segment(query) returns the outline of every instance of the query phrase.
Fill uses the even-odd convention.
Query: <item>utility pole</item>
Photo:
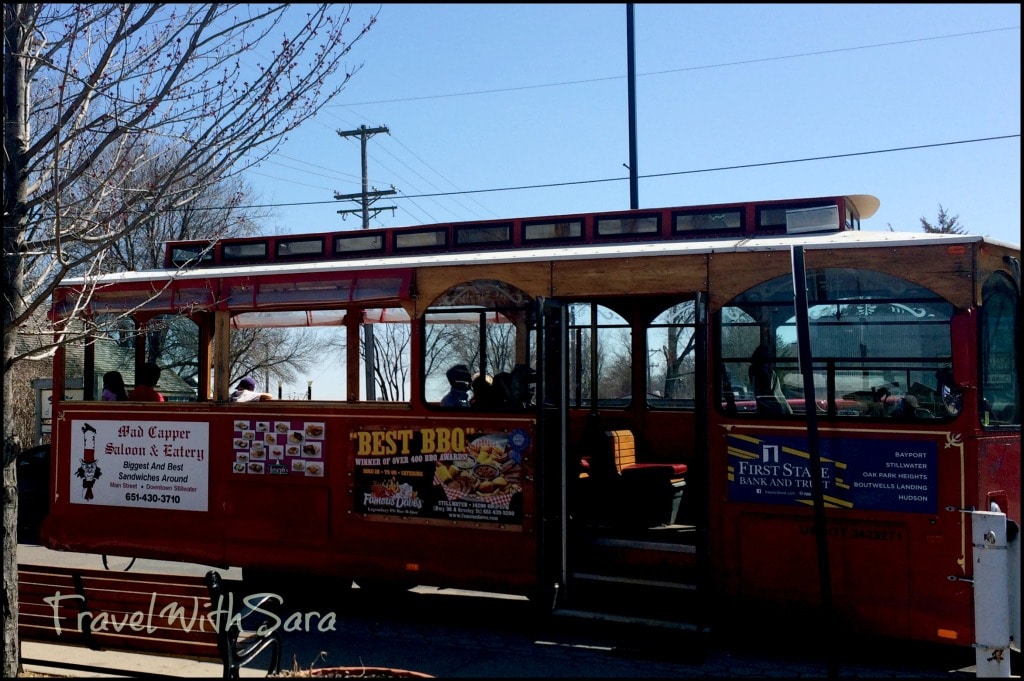
[[[384,126],[369,129],[364,125],[357,130],[345,131],[338,130],[337,134],[342,137],[359,136],[361,144],[362,190],[360,194],[343,195],[335,192],[335,200],[347,200],[360,199],[362,207],[358,209],[340,210],[336,212],[344,216],[350,213],[362,212],[362,229],[369,229],[371,197],[374,200],[386,195],[396,194],[394,187],[387,191],[368,190],[367,153],[366,143],[369,136],[379,133],[389,133],[389,129]],[[363,324],[365,355],[365,383],[367,400],[372,401],[376,400],[375,379],[375,343],[372,323]],[[395,210],[394,206],[374,209],[374,217],[382,210]],[[311,381],[308,390],[308,399],[311,399]]]
[[[630,180],[630,209],[639,209],[638,186],[638,167],[636,143],[636,104],[634,22],[634,8],[633,3],[627,3],[627,55],[628,89],[629,162]]]
[[[378,133],[389,133],[389,129],[384,126],[369,129],[364,125],[357,130],[345,131],[338,130],[337,134],[342,137],[360,136],[361,146],[362,184],[362,192],[358,194],[349,194],[345,195],[335,192],[335,200],[351,200],[360,199],[362,208],[358,209],[340,210],[336,212],[344,216],[350,213],[362,213],[362,229],[369,229],[371,199],[375,200],[383,196],[396,194],[394,187],[389,190],[379,191],[375,189],[370,191],[368,185],[367,160],[367,149],[366,145],[368,137]],[[395,206],[374,208],[374,216],[382,210],[395,210]]]

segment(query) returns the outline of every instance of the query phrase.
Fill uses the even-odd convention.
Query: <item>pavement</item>
[[[23,663],[24,671],[39,675],[58,677],[102,678],[121,678],[165,676],[199,678],[220,678],[224,674],[222,665],[186,659],[106,651],[95,651],[84,648],[26,641],[21,644],[21,659],[40,660],[51,664]],[[266,677],[266,670],[246,668],[242,672],[242,677]],[[69,665],[94,667],[95,669],[70,668]]]
[[[444,678],[974,678],[974,650],[880,641],[832,641],[830,649],[783,634],[785,630],[707,634],[644,629],[584,621],[555,619],[537,621],[532,605],[524,599],[505,595],[418,587],[409,592],[388,596],[355,588],[332,594],[287,593],[284,610],[305,615],[282,627],[282,665],[285,670],[340,666],[374,666],[413,670]],[[120,678],[161,676],[195,678],[222,677],[222,666],[195,660],[86,649],[25,641],[21,658],[49,662],[25,664],[23,669],[38,674],[71,677]],[[56,553],[38,546],[19,546],[19,561],[101,567],[99,555]],[[204,573],[205,566],[139,560],[131,569]],[[243,677],[266,676],[266,659],[259,659],[241,672]],[[110,569],[124,569],[128,560],[110,558]],[[1019,655],[1013,659],[1013,669],[1019,673]],[[232,571],[223,572],[228,579],[239,577]]]
[[[444,678],[830,678],[828,667],[819,654],[775,654],[711,650],[668,651],[660,655],[631,646],[549,640],[542,636],[531,642],[505,641],[499,646],[464,643],[455,646],[432,644],[428,639],[412,643],[407,636],[384,635],[391,650],[380,656],[375,644],[351,659],[342,652],[339,666],[382,666],[420,671]],[[22,657],[45,660],[51,664],[24,664],[25,671],[56,677],[109,678],[155,677],[216,678],[223,676],[220,665],[176,658],[86,650],[71,647],[24,642]],[[873,657],[840,663],[834,677],[876,679],[973,678],[973,667],[951,668],[922,660],[880,660]],[[334,653],[328,653],[325,660],[310,656],[308,664],[298,668],[331,667]],[[267,676],[265,668],[247,667],[242,670],[242,678]],[[67,668],[67,664],[93,666],[97,669]],[[378,627],[372,635],[385,633]]]

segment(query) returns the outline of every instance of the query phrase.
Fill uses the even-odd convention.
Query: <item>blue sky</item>
[[[877,195],[882,207],[863,229],[920,231],[921,216],[935,223],[940,203],[970,232],[1020,244],[1020,4],[794,5],[746,4],[638,4],[634,6],[639,204],[641,208],[862,193]],[[361,191],[359,142],[335,131],[386,125],[391,134],[372,135],[367,145],[369,185],[399,194],[378,200],[375,206],[397,208],[379,213],[370,224],[379,227],[629,209],[626,4],[384,4],[370,33],[354,47],[350,63],[364,66],[334,103],[291,135],[278,154],[246,174],[258,203],[275,205],[267,232],[298,233],[360,228],[358,214],[343,220],[336,210],[359,208],[354,202],[333,202],[334,193],[351,194]],[[353,20],[362,22],[378,5],[355,5]]]

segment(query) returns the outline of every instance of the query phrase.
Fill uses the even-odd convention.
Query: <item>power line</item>
[[[639,74],[643,76],[651,76],[752,64],[855,51],[972,36],[1004,31],[1019,30],[1019,26],[1006,27],[879,43],[791,54],[748,59],[731,62],[661,70]],[[328,105],[323,112],[334,117],[335,113],[327,109],[363,105],[436,99],[470,95],[506,92],[622,79],[628,76],[612,76],[600,78],[487,90],[424,96],[356,103]],[[458,190],[445,192],[439,187],[433,187],[438,192],[414,194],[403,193],[400,198],[410,200],[406,205],[414,205],[424,210],[415,200],[419,198],[432,198],[445,197],[454,199],[462,208],[468,208],[453,197],[464,196],[483,208],[488,210],[472,198],[475,194],[522,189],[564,186],[602,182],[619,181],[623,178],[606,178],[608,179],[557,183],[552,184],[462,191]],[[717,171],[721,170],[794,163],[816,159],[797,159],[748,165],[687,171],[641,176],[647,178]],[[333,201],[270,204],[255,207],[277,207],[306,205],[329,204]],[[273,178],[279,181],[310,186],[289,178]],[[871,151],[862,154],[881,153],[895,150]],[[437,171],[413,154],[418,159],[436,173]],[[365,118],[356,112],[352,112],[357,116]],[[446,181],[455,186],[452,182],[441,176]],[[819,158],[841,158],[841,156]],[[272,176],[259,173],[267,178]],[[408,148],[402,145],[406,150],[412,153]],[[317,166],[303,162],[305,165]],[[957,144],[965,142],[946,143]]]
[[[649,72],[636,74],[641,77],[729,67],[839,53],[962,37],[1011,30],[1019,30],[1020,26],[1012,26],[961,33],[865,45],[751,59]],[[362,106],[427,100],[529,90],[625,79],[627,75],[621,75],[569,81],[454,93],[361,102],[332,104],[325,108]]]
[[[639,179],[647,179],[683,175],[716,172],[827,160],[831,160],[861,156],[892,153],[1008,139],[1019,138],[1021,133],[1014,134],[902,147],[774,161],[659,173],[639,175]],[[625,181],[629,181],[628,177],[619,177],[506,187],[411,195],[399,195],[395,199],[409,199],[446,196],[452,196],[581,185]],[[267,204],[257,204],[245,206],[237,206],[234,208],[265,208],[333,204],[337,201],[309,201],[302,202]],[[217,210],[225,207],[211,207],[201,208],[193,207],[188,210]]]

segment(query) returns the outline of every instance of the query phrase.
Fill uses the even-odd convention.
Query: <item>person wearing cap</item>
[[[250,377],[245,377],[239,381],[234,392],[229,397],[230,401],[235,402],[241,402],[269,400],[273,397],[268,393],[257,392],[255,380]]]
[[[463,364],[459,364],[450,368],[446,373],[447,378],[450,384],[451,388],[448,394],[443,397],[440,403],[442,407],[470,407],[469,390],[471,386],[471,374],[467,366]]]

